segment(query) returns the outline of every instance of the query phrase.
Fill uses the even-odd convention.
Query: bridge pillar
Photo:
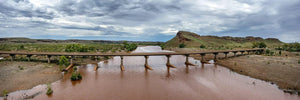
[[[214,55],[214,61],[217,61],[217,57],[218,53],[213,53]]]
[[[16,54],[9,54],[11,57],[11,61],[14,61],[15,55]]]
[[[125,71],[123,63],[123,56],[120,56],[121,60],[121,64],[120,67],[121,71]]]
[[[235,58],[236,56],[237,51],[233,51],[234,55]]]
[[[244,52],[246,51],[240,51],[242,56],[243,54],[244,56]]]
[[[227,54],[230,52],[224,52],[225,56],[225,58],[227,58]]]
[[[170,64],[170,59],[171,55],[166,55],[167,59],[167,64],[165,65],[169,68],[176,68],[174,65]]]
[[[205,53],[200,53],[201,57],[201,62],[204,63],[205,61]]]
[[[148,60],[149,56],[144,56],[145,58],[145,66],[144,64],[145,70],[150,69],[148,70],[153,70],[148,64]]]
[[[30,62],[30,59],[32,55],[27,55],[28,62]]]
[[[51,55],[47,55],[47,58],[49,64],[50,62]]]
[[[186,60],[185,63],[186,65],[190,65],[194,66],[194,64],[190,63],[189,60],[189,54],[184,55],[186,56]]]

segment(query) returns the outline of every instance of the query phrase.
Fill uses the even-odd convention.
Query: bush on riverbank
[[[134,43],[128,44],[127,41],[124,41],[123,43],[123,47],[121,48],[122,50],[126,49],[126,51],[132,51],[136,49],[138,45]]]

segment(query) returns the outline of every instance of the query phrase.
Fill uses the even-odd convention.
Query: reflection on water
[[[231,71],[226,68],[217,65],[211,60],[208,65],[200,63],[200,61],[191,58],[188,60],[196,66],[190,66],[184,65],[185,61],[185,56],[172,56],[170,59],[171,64],[177,67],[168,69],[166,66],[166,62],[167,58],[164,56],[149,56],[148,63],[154,70],[145,70],[144,66],[145,60],[143,56],[139,57],[124,57],[124,66],[126,71],[120,71],[120,57],[115,57],[107,61],[106,63],[100,61],[98,64],[100,68],[95,72],[93,69],[95,65],[90,64],[78,66],[78,71],[82,74],[83,78],[81,81],[71,82],[70,79],[70,72],[67,73],[62,80],[52,83],[53,95],[49,97],[50,96],[45,95],[46,85],[40,85],[32,89],[28,90],[15,92],[10,94],[9,98],[14,99],[27,97],[22,94],[31,95],[38,93],[33,99],[51,99],[55,100],[66,99],[102,99],[106,100],[108,99],[117,100],[121,99],[130,100],[142,100],[146,99],[163,100],[169,99],[170,100],[197,100],[201,99],[208,100],[206,99],[221,100],[242,100],[246,99],[257,100],[298,100],[299,96],[284,93],[275,86],[263,81],[251,78],[247,76],[241,75]],[[161,52],[160,47],[156,46],[149,46],[145,47],[140,47],[132,53],[139,52]]]

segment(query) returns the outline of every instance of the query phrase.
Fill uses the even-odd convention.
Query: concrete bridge
[[[152,70],[152,69],[148,64],[148,57],[151,56],[165,56],[167,57],[167,61],[166,66],[169,68],[177,68],[171,64],[170,63],[170,57],[173,55],[182,55],[186,56],[186,60],[185,64],[189,65],[193,65],[192,63],[188,62],[188,59],[189,55],[193,55],[200,54],[201,56],[201,62],[204,62],[205,56],[207,54],[213,54],[214,56],[214,60],[218,60],[216,56],[220,53],[224,53],[225,54],[225,58],[227,58],[228,53],[232,52],[233,54],[234,52],[234,58],[239,51],[242,55],[246,52],[249,54],[250,52],[259,53],[263,53],[264,49],[245,49],[243,50],[222,50],[216,51],[198,52],[185,52],[181,53],[175,52],[160,52],[142,53],[75,53],[57,52],[26,52],[8,51],[0,51],[0,54],[6,54],[10,55],[11,59],[11,61],[14,61],[15,55],[26,55],[28,59],[29,62],[32,55],[46,56],[48,60],[48,63],[50,63],[51,59],[50,60],[51,56],[69,56],[71,64],[73,64],[73,60],[75,56],[120,56],[121,60],[120,68],[122,72],[123,71],[125,70],[123,63],[123,56],[144,56],[145,58],[145,69],[147,69]]]

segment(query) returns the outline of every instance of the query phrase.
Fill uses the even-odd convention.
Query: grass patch
[[[238,63],[234,62],[234,65],[237,66],[237,64]]]
[[[52,66],[51,65],[47,65],[44,67],[48,68],[52,68]]]
[[[300,64],[300,60],[298,60],[298,64]]]
[[[7,97],[8,95],[8,91],[4,89],[3,92],[3,97]]]
[[[23,70],[25,69],[21,66],[18,66],[19,70]]]
[[[270,64],[270,61],[268,61],[267,64]]]

